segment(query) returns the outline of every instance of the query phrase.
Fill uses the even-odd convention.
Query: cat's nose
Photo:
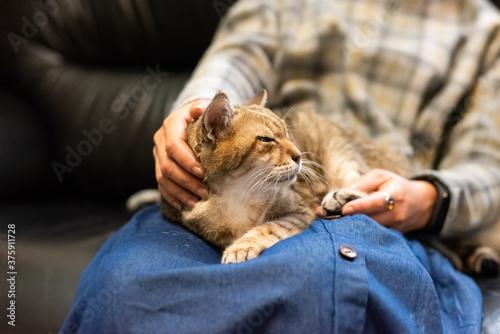
[[[299,155],[293,155],[291,158],[294,162],[298,164],[300,162],[301,158],[301,154],[297,154]]]

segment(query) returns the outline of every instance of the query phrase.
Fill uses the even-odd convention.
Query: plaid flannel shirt
[[[241,0],[234,5],[222,21],[212,43],[176,103],[176,108],[198,98],[211,99],[219,90],[225,91],[234,103],[241,103],[264,87],[269,91],[270,105],[312,106],[332,120],[369,138],[379,144],[411,156],[418,167],[415,177],[433,176],[450,189],[450,204],[441,232],[441,236],[458,236],[494,224],[500,215],[500,74],[500,14],[494,6],[485,0],[442,1],[428,0]]]

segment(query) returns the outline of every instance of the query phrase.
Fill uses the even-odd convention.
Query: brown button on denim
[[[342,257],[348,260],[353,260],[355,259],[357,255],[356,251],[352,248],[344,245],[340,247],[339,251]]]

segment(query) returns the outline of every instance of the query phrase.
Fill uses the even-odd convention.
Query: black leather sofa
[[[124,207],[125,199],[138,190],[155,187],[152,137],[169,111],[172,103],[208,44],[220,18],[234,0],[105,1],[97,0],[0,0],[0,159],[0,267],[4,276],[15,276],[15,297],[9,297],[10,282],[2,278],[0,286],[0,333],[57,333],[73,299],[79,275],[105,240],[132,216]],[[479,281],[484,297],[484,333],[500,333],[500,278]],[[15,256],[14,263],[7,262],[9,230],[15,230]],[[15,300],[15,327],[8,325],[8,306]]]

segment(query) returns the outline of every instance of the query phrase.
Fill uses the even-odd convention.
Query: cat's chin
[[[297,174],[295,174],[288,178],[281,178],[277,180],[276,179],[276,183],[282,185],[286,185],[293,184],[297,179]]]

